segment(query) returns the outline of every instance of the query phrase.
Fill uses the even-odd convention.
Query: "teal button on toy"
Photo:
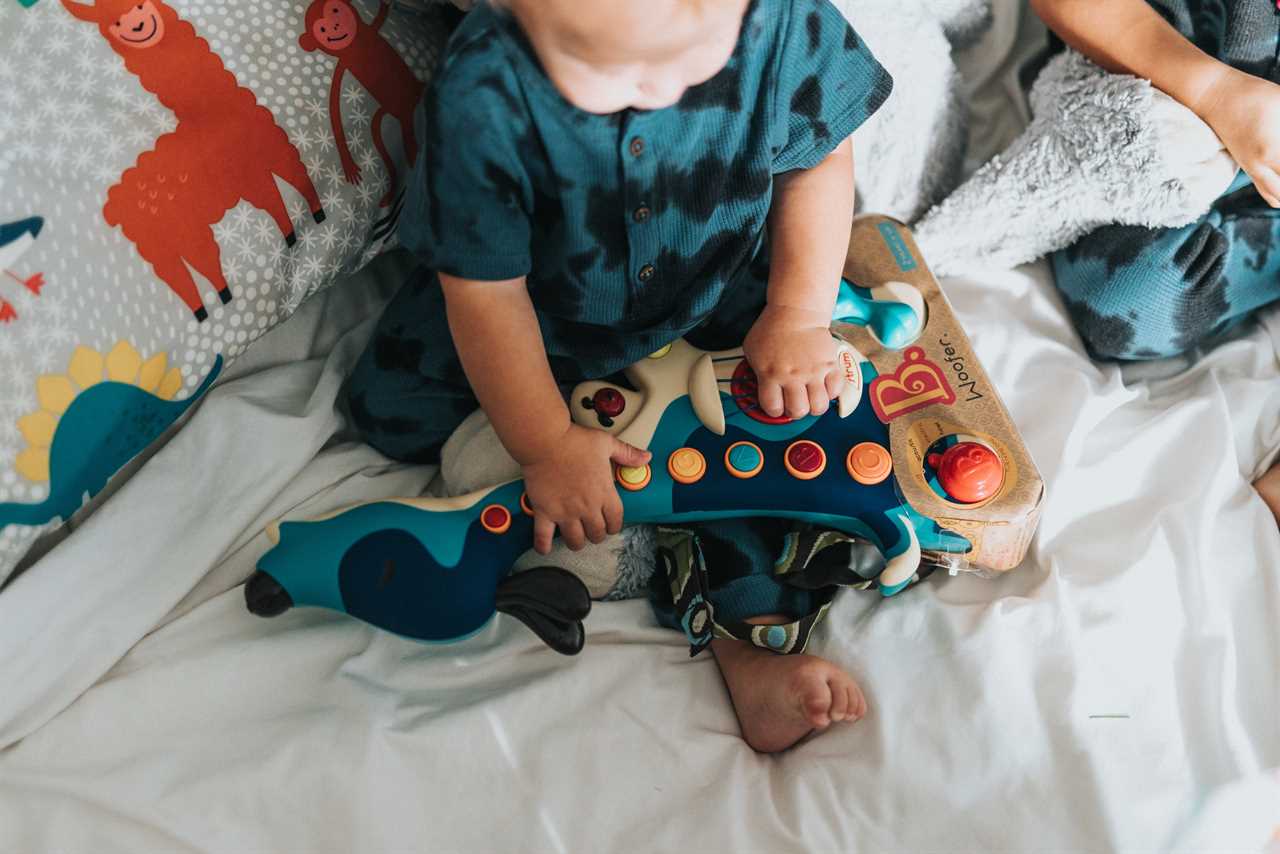
[[[736,477],[744,479],[753,477],[761,471],[763,464],[763,453],[758,446],[750,442],[740,441],[733,444],[726,450],[725,461],[728,472]]]

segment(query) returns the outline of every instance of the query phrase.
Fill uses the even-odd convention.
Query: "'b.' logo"
[[[926,406],[937,403],[949,405],[956,401],[955,394],[941,369],[926,358],[923,349],[911,346],[905,353],[905,359],[894,374],[878,377],[871,382],[870,391],[871,401],[877,417],[885,424],[896,418]]]

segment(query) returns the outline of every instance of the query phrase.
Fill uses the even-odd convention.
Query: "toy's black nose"
[[[285,589],[270,575],[261,571],[256,571],[245,584],[245,598],[247,607],[250,612],[261,617],[274,617],[283,613],[293,606],[293,600]]]

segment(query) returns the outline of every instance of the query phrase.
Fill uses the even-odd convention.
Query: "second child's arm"
[[[1269,204],[1280,205],[1280,86],[1237,70],[1207,54],[1190,42],[1143,0],[1029,0],[1033,9],[1066,43],[1108,70],[1142,77],[1199,115],[1211,126]]]
[[[607,433],[574,425],[551,372],[537,319],[523,278],[504,281],[467,281],[441,273],[450,329],[459,357],[476,397],[506,449],[522,467],[535,519],[535,550],[546,554],[557,526],[569,548],[580,549],[586,540],[597,542],[621,529],[623,509],[614,484],[611,461],[634,467],[648,462],[649,454],[624,443]]]

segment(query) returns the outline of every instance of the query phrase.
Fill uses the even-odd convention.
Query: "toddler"
[[[1074,321],[1090,350],[1101,357],[1124,359],[1154,358],[1182,353],[1280,297],[1280,213],[1280,63],[1280,6],[1273,0],[1032,0],[1032,6],[1061,39],[1107,69],[1141,76],[1195,112],[1211,126],[1242,169],[1236,181],[1200,221],[1181,228],[1104,227],[1051,257],[1057,282]],[[1280,520],[1280,467],[1274,467],[1254,484]]]
[[[391,301],[347,387],[350,416],[369,443],[396,460],[435,461],[446,438],[478,404],[508,451],[521,464],[535,521],[535,549],[548,552],[555,531],[574,549],[617,532],[623,521],[611,465],[643,466],[649,453],[571,421],[562,390],[582,380],[610,376],[682,336],[707,349],[742,345],[759,378],[759,403],[770,415],[822,414],[843,385],[829,328],[854,210],[851,134],[888,97],[892,81],[829,0],[508,0],[478,3],[455,32],[424,103],[425,138],[401,226],[401,240],[424,264]],[[711,644],[748,743],[760,751],[782,750],[814,730],[865,714],[864,696],[848,673],[812,655],[779,656],[739,639],[719,638]],[[726,595],[714,603],[718,622],[784,624],[809,606],[772,581],[773,558],[732,522],[698,526],[703,545],[742,564],[724,567]]]

